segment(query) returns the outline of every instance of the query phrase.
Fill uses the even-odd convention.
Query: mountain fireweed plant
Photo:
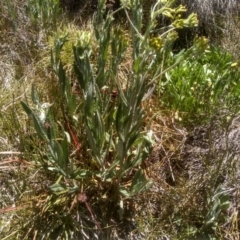
[[[42,150],[39,149],[40,155],[40,164],[48,174],[52,173],[56,180],[49,188],[49,195],[42,208],[35,216],[35,222],[46,220],[49,224],[39,231],[37,223],[28,231],[29,235],[33,234],[42,239],[96,239],[100,236],[113,238],[113,230],[125,222],[135,209],[134,196],[148,190],[152,185],[152,181],[148,177],[144,167],[144,162],[151,153],[154,144],[153,139],[153,132],[145,126],[145,114],[142,105],[154,92],[157,81],[161,81],[161,76],[192,53],[200,53],[207,45],[204,39],[199,38],[193,47],[178,54],[175,62],[165,68],[165,60],[171,52],[171,46],[177,37],[175,29],[185,27],[194,27],[197,23],[196,15],[192,14],[186,19],[181,19],[180,14],[187,10],[182,6],[171,8],[173,1],[157,1],[152,8],[149,21],[144,32],[142,21],[142,0],[122,1],[121,9],[125,12],[130,25],[130,34],[114,26],[114,12],[106,12],[106,1],[100,0],[93,24],[98,52],[93,56],[92,47],[90,41],[79,40],[73,47],[74,63],[74,74],[79,88],[73,91],[70,79],[67,75],[60,57],[62,48],[68,40],[68,35],[63,34],[56,37],[51,54],[51,61],[52,69],[59,81],[59,87],[60,97],[51,103],[42,103],[34,86],[32,90],[32,105],[21,102],[22,106],[33,122],[36,131],[42,143]],[[164,29],[155,29],[155,20],[160,15],[164,15],[172,19],[171,25]],[[130,53],[131,65],[130,69],[123,78],[119,69]],[[59,115],[55,117],[53,108]]]

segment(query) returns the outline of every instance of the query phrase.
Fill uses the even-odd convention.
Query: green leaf
[[[87,132],[88,142],[92,151],[92,153],[94,157],[97,161],[100,167],[102,167],[103,163],[101,157],[101,152],[98,146],[97,140],[94,135],[91,129],[87,126],[86,131]]]
[[[36,117],[36,116],[29,106],[25,103],[21,101],[21,104],[24,110],[29,116],[33,120],[35,129],[36,130],[38,135],[41,140],[45,140],[45,141],[49,142],[49,139],[46,131],[44,127],[38,117]]]
[[[66,89],[67,81],[65,71],[63,68],[62,62],[60,61],[58,73],[58,77],[60,82],[61,90],[63,95],[66,96]]]
[[[152,181],[147,180],[144,175],[142,170],[140,168],[136,173],[132,181],[131,188],[131,194],[134,195],[138,194],[144,191],[145,191],[151,187],[153,183],[152,182]]]
[[[139,66],[140,68],[141,58],[137,57],[139,58],[136,58],[133,65],[133,69],[136,74],[140,71]]]
[[[225,202],[220,205],[221,210],[227,210],[230,206],[230,202],[228,201]]]
[[[69,162],[69,156],[68,145],[68,141],[66,135],[64,135],[64,138],[62,142],[61,143],[62,154],[63,162],[63,168],[66,173],[67,170],[67,166]]]
[[[95,100],[95,94],[94,83],[92,82],[90,82],[88,86],[88,88],[86,94],[87,94],[86,99],[86,107],[85,107],[87,115],[89,116],[91,113],[92,112],[93,112]]]
[[[140,154],[136,156],[133,154],[131,155],[129,155],[125,161],[123,165],[123,172],[127,172],[129,170],[133,169],[135,167],[140,165],[143,161],[144,160],[140,157],[142,156],[139,156]]]
[[[50,186],[50,190],[54,193],[58,192],[62,192],[62,191],[66,190],[61,184],[57,183],[54,184]]]
[[[225,194],[221,196],[220,199],[220,206],[221,210],[227,210],[228,209],[230,205],[230,201],[228,200],[230,200],[230,196],[227,194]]]
[[[133,147],[138,138],[140,134],[139,131],[135,131],[132,135],[131,133],[125,137],[128,139],[126,146],[127,144],[126,148],[127,152],[131,147]]]
[[[39,105],[39,98],[36,90],[35,89],[34,85],[32,85],[31,93],[31,97],[32,101],[35,105]]]
[[[116,115],[116,119],[115,121],[116,127],[119,137],[123,143],[124,141],[125,143],[126,136],[124,131],[124,127],[123,124],[125,123],[123,123],[126,117],[123,112],[124,111],[123,107],[124,109],[123,103],[120,103],[117,109]]]
[[[52,141],[50,145],[51,145],[51,150],[52,156],[55,160],[55,161],[58,165],[62,171],[63,172],[66,174],[67,167],[68,161],[68,157],[67,142],[66,137],[64,141],[63,139],[61,145],[56,141]]]
[[[73,178],[76,179],[82,180],[83,179],[87,178],[91,178],[92,174],[92,172],[88,170],[84,169],[80,169],[82,170],[76,170],[74,173]]]
[[[71,94],[70,98],[68,100],[68,104],[70,115],[73,116],[76,110],[77,106],[76,96],[72,94]]]
[[[53,69],[56,74],[57,72],[57,63],[56,63],[54,58],[52,48],[51,51],[51,66]]]
[[[131,197],[131,193],[125,188],[123,187],[119,187],[119,191],[123,196],[127,198]]]
[[[124,159],[124,157],[126,154],[125,148],[124,144],[122,140],[119,140],[116,146],[117,154],[117,155],[120,160]]]
[[[30,107],[27,107],[29,106],[25,103],[21,101],[22,102],[20,102],[24,110],[28,115],[30,117],[32,117],[33,112]]]
[[[112,182],[112,180],[116,175],[116,168],[120,163],[120,161],[116,158],[114,162],[112,162],[108,168],[104,170],[104,172],[100,174],[99,173],[99,177],[105,181],[110,182]]]
[[[84,54],[83,49],[81,48],[76,48],[74,45],[73,49],[74,55],[74,70],[77,76],[78,81],[83,91],[85,91],[86,84],[85,83],[83,65],[85,64],[83,60],[81,59]]]

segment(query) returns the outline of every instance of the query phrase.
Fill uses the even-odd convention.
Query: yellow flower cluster
[[[172,24],[172,26],[178,29],[180,29],[186,27],[196,27],[198,25],[198,21],[197,16],[195,13],[191,13],[187,19],[183,19],[177,18]]]
[[[198,26],[199,20],[198,22],[197,14],[195,13],[191,13],[185,21],[186,26],[190,27],[194,27]]]
[[[173,27],[174,27],[178,29],[180,29],[184,27],[185,25],[185,20],[183,19],[177,19],[172,23]]]
[[[164,44],[164,40],[160,37],[155,37],[151,39],[150,39],[149,43],[150,47],[156,50],[160,50],[163,46]]]
[[[181,5],[176,8],[163,8],[162,13],[163,15],[168,17],[172,19],[179,18],[180,15],[181,17],[181,13],[183,13],[187,11],[186,7],[182,5]]]
[[[209,47],[208,42],[209,44],[209,40],[205,37],[204,36],[202,37],[196,37],[194,40],[194,44],[195,48],[197,48],[199,50],[204,50],[208,48]]]
[[[128,9],[132,8],[131,7],[131,1],[129,0],[120,0],[122,6]]]
[[[178,36],[179,37],[177,32],[175,31],[171,31],[173,32],[168,33],[167,37],[167,41],[172,42],[174,42],[177,38],[178,40]]]

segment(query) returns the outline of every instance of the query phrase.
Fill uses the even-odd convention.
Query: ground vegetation
[[[239,47],[235,42],[239,32],[239,15],[240,7],[237,1],[213,1],[121,0],[76,1],[72,0],[13,0],[0,2],[0,73],[0,125],[0,214],[0,239],[187,239],[239,239],[239,183],[240,179],[239,166],[239,98],[240,94]]]

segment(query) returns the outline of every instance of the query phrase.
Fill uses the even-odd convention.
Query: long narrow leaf
[[[21,104],[26,113],[28,114],[31,119],[32,117],[32,119],[34,123],[35,130],[36,130],[40,139],[49,142],[49,140],[46,130],[39,119],[38,118],[27,104],[22,101],[21,100]]]
[[[39,98],[36,90],[35,89],[34,85],[32,85],[31,94],[31,96],[32,102],[36,105],[40,104],[39,103]]]

